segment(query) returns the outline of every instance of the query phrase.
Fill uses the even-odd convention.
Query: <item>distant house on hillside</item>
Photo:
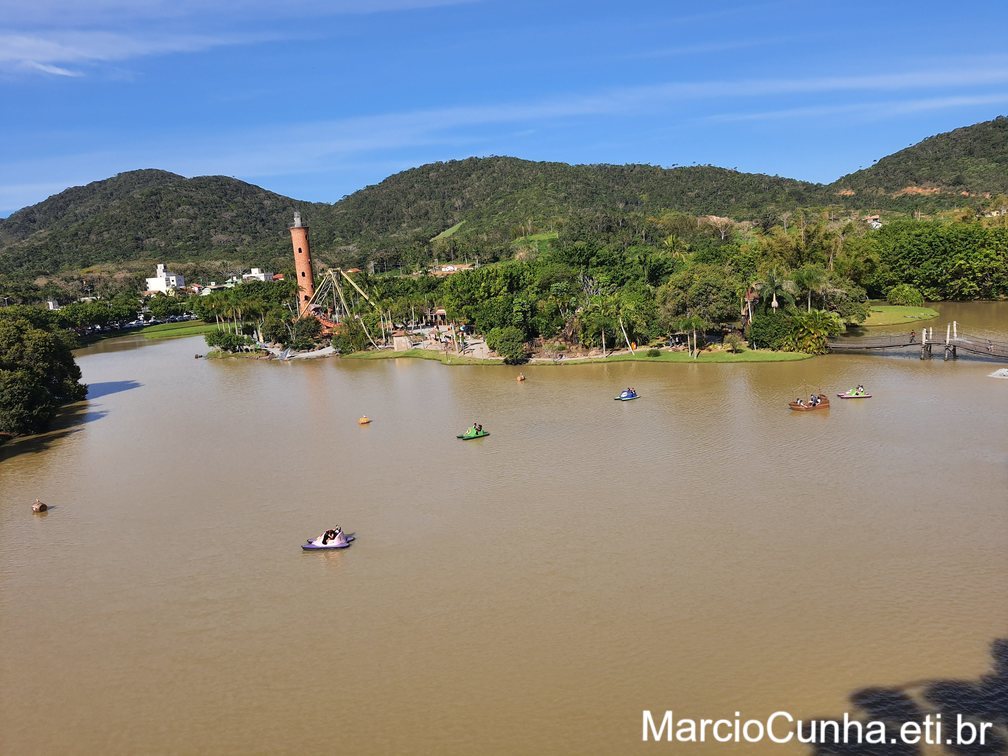
[[[880,229],[882,226],[880,219],[880,215],[873,215],[865,216],[864,220],[871,229],[876,230]]]
[[[264,271],[258,268],[252,268],[249,273],[242,274],[242,278],[243,282],[256,281],[260,281],[265,282],[274,280],[273,273]]]
[[[234,276],[223,284],[219,284],[212,280],[208,285],[202,287],[199,292],[200,296],[207,296],[215,292],[224,290],[234,288],[235,284]]]
[[[165,264],[162,263],[157,265],[157,276],[146,279],[147,289],[148,292],[158,292],[166,294],[173,293],[179,289],[185,288],[185,281],[182,275],[168,271]]]

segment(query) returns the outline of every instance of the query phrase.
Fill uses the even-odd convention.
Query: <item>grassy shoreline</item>
[[[639,362],[692,364],[701,363],[759,363],[796,361],[808,359],[814,356],[802,353],[782,352],[763,350],[747,350],[739,353],[725,352],[702,352],[698,359],[692,359],[686,351],[663,351],[656,357],[648,357],[645,350],[639,350],[635,353],[623,352],[606,356],[565,358],[560,360],[539,358],[525,364],[532,366],[578,365],[634,361]],[[423,359],[437,361],[447,365],[503,365],[503,359],[486,359],[455,355],[432,350],[412,349],[399,352],[389,351],[361,352],[345,355],[343,359],[373,360],[407,358]]]
[[[936,318],[940,315],[936,310],[926,307],[902,306],[883,304],[870,304],[871,312],[861,327],[889,326]]]
[[[391,350],[356,352],[340,356],[345,359],[368,360],[411,358],[437,361],[447,365],[500,365],[504,364],[502,359],[491,359],[477,358],[440,351],[421,349],[411,349],[404,351],[396,352]]]
[[[199,320],[167,323],[144,327],[133,331],[147,339],[161,339],[178,338],[205,334],[218,330],[218,326]]]

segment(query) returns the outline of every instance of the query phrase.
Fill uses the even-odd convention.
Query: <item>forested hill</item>
[[[871,167],[843,177],[830,186],[840,191],[854,191],[853,202],[860,195],[868,204],[881,200],[887,204],[902,197],[953,196],[962,197],[964,192],[975,195],[1008,193],[1008,117],[1001,116],[996,119],[957,129],[928,138],[912,146],[880,159]]]
[[[506,231],[532,221],[535,227],[582,211],[636,209],[652,212],[671,209],[693,214],[709,214],[747,218],[770,208],[790,208],[819,202],[823,196],[822,186],[780,177],[744,173],[708,166],[667,169],[645,165],[573,165],[551,162],[532,162],[504,156],[435,163],[404,171],[344,199],[335,208],[334,230],[346,239],[375,234],[417,233],[427,239],[464,220],[468,233],[485,233],[497,227]]]
[[[161,170],[136,170],[82,186],[70,188],[42,202],[19,211],[0,222],[0,271],[35,275],[105,263],[128,263],[140,260],[180,260],[214,256],[225,258],[265,252],[272,255],[284,249],[284,230],[290,224],[295,207],[311,217],[316,205],[291,199],[232,178],[217,176],[190,179]],[[317,205],[330,212],[332,206]]]
[[[677,209],[690,213],[750,217],[768,208],[784,209],[821,202],[822,186],[793,180],[706,167],[668,169],[638,165],[572,165],[496,157],[434,163],[405,171],[350,195],[334,205],[301,202],[228,177],[187,178],[157,170],[134,171],[63,192],[0,221],[0,268],[35,275],[96,264],[159,259],[178,261],[205,258],[266,259],[286,253],[286,229],[298,208],[312,228],[314,246],[324,255],[341,250],[360,259],[373,252],[417,246],[461,222],[458,241],[476,240],[499,249],[506,246],[516,228],[544,229],[580,212]]]
[[[665,210],[746,220],[801,207],[836,205],[868,210],[929,210],[975,201],[977,194],[1008,192],[1008,119],[1001,118],[933,137],[828,185],[704,166],[669,168],[641,165],[567,165],[505,157],[475,158],[427,165],[401,172],[332,204],[301,202],[228,177],[187,178],[159,170],[134,171],[65,191],[0,221],[0,272],[24,277],[82,268],[99,263],[123,264],[155,261],[239,260],[252,263],[286,259],[287,229],[296,208],[311,226],[314,245],[323,261],[358,262],[377,254],[415,258],[433,237],[451,235],[451,245],[491,257],[506,254],[512,238],[557,228],[572,217],[638,211],[655,214]]]

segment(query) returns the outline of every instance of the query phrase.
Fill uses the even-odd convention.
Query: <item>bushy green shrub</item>
[[[803,352],[809,354],[823,354],[827,352],[829,339],[836,337],[842,330],[844,326],[840,317],[834,313],[820,310],[812,310],[811,312],[799,313],[792,317],[792,330],[782,349],[786,351]]]
[[[723,344],[726,350],[735,353],[742,352],[745,348],[745,342],[739,334],[734,332],[731,332],[726,335],[723,340]]]
[[[360,323],[353,318],[339,324],[332,337],[331,346],[340,354],[348,354],[368,349],[370,343],[364,330]]]
[[[793,318],[783,313],[761,313],[753,317],[750,326],[750,340],[755,348],[762,349],[782,350],[786,348],[793,330]]]
[[[244,347],[250,346],[254,343],[248,336],[236,334],[232,332],[221,330],[206,333],[204,337],[208,347],[215,347],[228,352],[235,352]]]
[[[488,347],[502,357],[507,364],[516,364],[527,361],[529,353],[521,330],[513,326],[493,328],[487,335],[486,342]]]
[[[647,349],[646,356],[650,358],[656,358],[660,356],[661,352],[659,349],[655,348]]]
[[[761,314],[754,317],[750,327],[750,335],[756,347],[811,354],[822,354],[828,351],[828,341],[839,334],[843,329],[843,321],[836,313],[814,309],[810,312],[797,312],[793,314]]]
[[[910,284],[901,284],[891,288],[887,293],[886,298],[889,304],[896,305],[919,307],[924,307],[924,298],[921,292]]]
[[[293,322],[292,332],[289,338],[284,341],[284,346],[297,350],[308,350],[313,348],[321,332],[322,327],[320,322],[315,317],[303,317]]]

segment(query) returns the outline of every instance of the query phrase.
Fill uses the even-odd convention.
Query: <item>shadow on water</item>
[[[80,431],[82,426],[88,423],[106,417],[107,411],[89,410],[86,402],[79,402],[61,409],[54,418],[48,431],[34,435],[15,437],[0,445],[0,462],[22,454],[42,452],[50,447],[53,443]]]
[[[854,692],[849,698],[861,715],[856,718],[867,732],[867,721],[877,721],[885,724],[884,743],[874,744],[823,742],[811,746],[813,756],[826,756],[832,754],[867,756],[914,756],[938,752],[946,754],[1008,756],[1008,638],[995,639],[990,646],[993,659],[992,671],[976,680],[935,680],[919,681],[892,688],[867,688]],[[928,714],[934,723],[937,714],[941,714],[941,750],[903,742],[900,736],[901,728],[905,722],[923,723]],[[959,717],[974,728],[964,724],[961,742],[947,742],[956,739]],[[980,743],[979,730],[981,723],[991,723],[992,727],[986,730],[984,742]],[[844,729],[842,720],[816,720],[816,722],[837,721],[841,739]],[[919,732],[922,738],[928,731],[922,726]]]
[[[94,383],[88,385],[87,399],[92,400],[108,395],[125,391],[137,388],[144,385],[134,380],[125,380],[123,381],[110,381]]]

